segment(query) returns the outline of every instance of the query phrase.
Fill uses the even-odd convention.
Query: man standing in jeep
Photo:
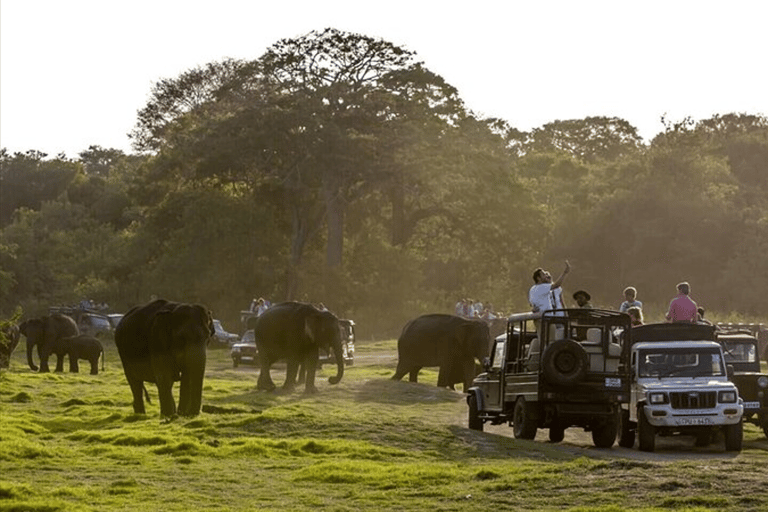
[[[570,264],[566,259],[565,264],[565,268],[561,275],[553,283],[551,274],[541,268],[537,268],[533,274],[533,279],[535,283],[529,290],[529,302],[534,313],[542,313],[549,310],[564,309],[565,307],[562,298],[562,290],[561,286],[566,276],[570,271]]]
[[[666,316],[667,321],[672,322],[679,322],[696,323],[697,319],[697,304],[689,297],[690,289],[690,284],[686,282],[682,282],[677,285],[678,296],[671,301],[668,312]]]

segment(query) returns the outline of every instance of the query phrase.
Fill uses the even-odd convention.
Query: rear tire
[[[655,440],[656,430],[654,426],[650,424],[645,415],[644,408],[640,407],[637,412],[638,422],[638,427],[639,449],[642,451],[653,452],[655,449]]]
[[[733,425],[728,425],[724,426],[723,430],[725,441],[725,451],[742,451],[743,435],[743,422],[740,421]]]
[[[533,415],[532,407],[527,404],[526,399],[520,396],[515,403],[513,414],[513,430],[515,438],[520,439],[533,440],[535,437],[537,428],[537,424]]]
[[[483,420],[479,417],[479,413],[477,401],[477,397],[473,394],[471,394],[468,399],[468,425],[470,429],[478,431],[483,431]]]

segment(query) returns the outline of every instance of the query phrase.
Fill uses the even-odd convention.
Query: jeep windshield
[[[720,352],[717,348],[703,348],[699,347],[692,349],[685,347],[677,347],[673,348],[657,348],[641,350],[638,355],[639,366],[638,377],[656,377],[660,378],[677,376],[690,377],[720,377],[726,375]]]
[[[754,363],[758,361],[757,356],[757,346],[753,343],[741,343],[727,342],[723,347],[725,359],[726,363]]]

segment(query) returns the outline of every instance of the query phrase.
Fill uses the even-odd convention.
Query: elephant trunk
[[[27,337],[26,345],[27,353],[27,359],[29,367],[34,371],[38,371],[39,367],[34,364],[32,352],[36,342],[30,340],[30,337]]]
[[[329,383],[333,385],[339,383],[343,377],[345,364],[341,338],[340,335],[333,343],[333,349],[335,353],[335,357],[337,365],[337,375],[329,377]]]

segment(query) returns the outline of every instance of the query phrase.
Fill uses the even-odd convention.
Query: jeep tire
[[[513,430],[515,438],[520,439],[533,440],[536,434],[537,426],[536,420],[533,415],[533,409],[526,401],[524,397],[519,397],[515,403],[513,414]]]
[[[635,438],[635,429],[630,425],[629,410],[619,409],[618,443],[620,447],[631,448],[634,446]]]
[[[607,421],[600,423],[592,429],[592,437],[594,445],[599,448],[611,448],[616,440],[618,431],[618,423],[616,415],[612,415]]]
[[[483,420],[479,417],[479,413],[477,399],[476,395],[473,393],[469,395],[468,402],[468,427],[473,430],[479,431],[483,431]]]
[[[638,430],[638,435],[639,449],[642,451],[653,452],[655,449],[655,443],[656,429],[647,419],[645,415],[644,409],[642,406],[637,408]]]
[[[576,341],[566,339],[556,341],[547,346],[542,357],[542,367],[545,378],[551,383],[566,386],[572,385],[584,379],[589,367],[588,355],[582,346]]]
[[[550,426],[549,431],[549,438],[550,442],[554,443],[558,443],[563,441],[564,437],[565,429],[561,424],[555,423]]]
[[[725,451],[742,451],[743,433],[743,421],[739,421],[738,423],[731,425],[726,425],[723,427],[723,431],[725,443]]]

